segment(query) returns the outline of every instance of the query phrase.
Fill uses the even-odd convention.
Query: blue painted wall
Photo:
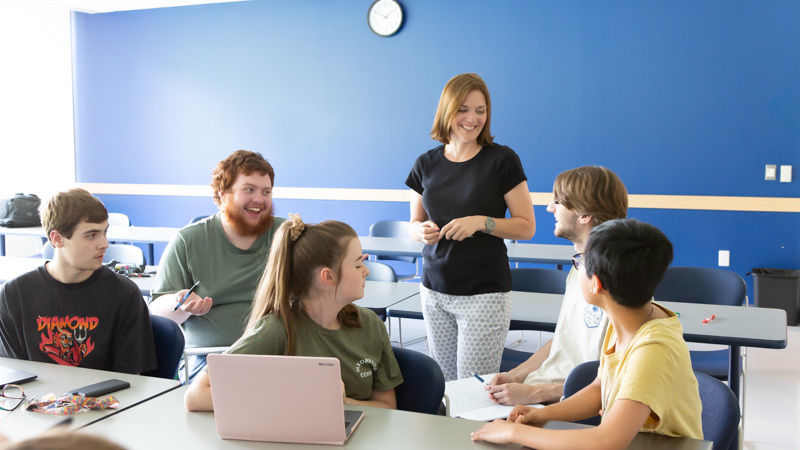
[[[602,164],[616,171],[634,194],[800,197],[800,184],[763,181],[765,163],[800,165],[800,26],[800,1],[526,1],[402,0],[408,20],[398,36],[380,39],[366,28],[366,11],[372,1],[275,0],[89,15],[73,14],[76,164],[78,182],[206,184],[213,165],[238,147],[261,151],[275,165],[277,186],[404,189],[403,182],[417,154],[437,144],[427,137],[441,88],[452,75],[473,70],[484,77],[493,95],[492,131],[498,142],[514,147],[522,158],[532,191],[549,191],[557,172],[583,164]],[[716,266],[717,249],[731,249],[732,269],[742,274],[754,266],[800,267],[800,214],[633,209],[630,215],[659,225],[676,244],[676,265]],[[210,200],[130,196],[102,196],[111,210],[129,213],[135,224],[176,226],[215,208]],[[365,233],[370,222],[385,218],[407,218],[407,205],[394,203],[276,200],[279,213],[300,212],[310,221],[339,217]],[[552,217],[541,207],[535,207],[539,227],[534,242],[555,243]]]

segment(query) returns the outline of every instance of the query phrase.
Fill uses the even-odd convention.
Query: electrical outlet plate
[[[777,165],[773,164],[768,164],[766,165],[765,166],[765,180],[768,181],[772,181],[776,180]]]

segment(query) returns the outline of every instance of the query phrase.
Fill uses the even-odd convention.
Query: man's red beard
[[[222,206],[221,212],[237,234],[244,236],[260,236],[273,226],[274,220],[272,204],[269,210],[259,220],[257,224],[250,224],[246,218],[246,214],[241,208],[226,201]]]

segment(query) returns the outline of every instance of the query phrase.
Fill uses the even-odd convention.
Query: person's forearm
[[[571,449],[578,448],[611,449],[625,448],[626,444],[617,436],[609,435],[608,430],[597,427],[569,430],[552,430],[524,425],[516,425],[512,440],[518,444],[533,448],[546,449]]]
[[[388,409],[397,409],[396,401],[393,403],[387,400],[358,400],[348,397],[347,397],[345,401],[346,404],[350,404],[366,406],[378,407]]]
[[[599,384],[593,383],[572,396],[565,400],[548,406],[541,410],[546,420],[554,420],[571,422],[597,416],[601,407],[601,394]]]
[[[187,320],[190,315],[181,309],[174,311],[173,310],[176,304],[175,299],[175,294],[166,294],[156,298],[150,302],[149,307],[151,313],[160,316],[170,319],[180,325]]]
[[[523,217],[512,217],[510,218],[494,218],[496,227],[495,228],[491,235],[505,239],[520,240],[529,240],[535,235],[535,222]]]
[[[550,339],[541,347],[527,360],[509,372],[516,381],[522,383],[530,373],[540,368],[549,355],[552,343],[552,339]]]
[[[196,385],[193,383],[186,392],[184,400],[186,409],[189,411],[213,411],[213,405],[210,385],[204,386]]]

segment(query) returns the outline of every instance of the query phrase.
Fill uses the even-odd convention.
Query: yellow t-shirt
[[[682,327],[675,313],[652,302],[668,314],[668,318],[650,320],[639,328],[624,352],[616,352],[616,331],[610,322],[603,344],[600,367],[602,402],[604,412],[610,411],[616,399],[633,400],[649,406],[652,412],[642,427],[642,431],[678,437],[703,439],[701,418],[702,406],[699,396],[697,380],[693,372],[688,348],[682,336]]]

